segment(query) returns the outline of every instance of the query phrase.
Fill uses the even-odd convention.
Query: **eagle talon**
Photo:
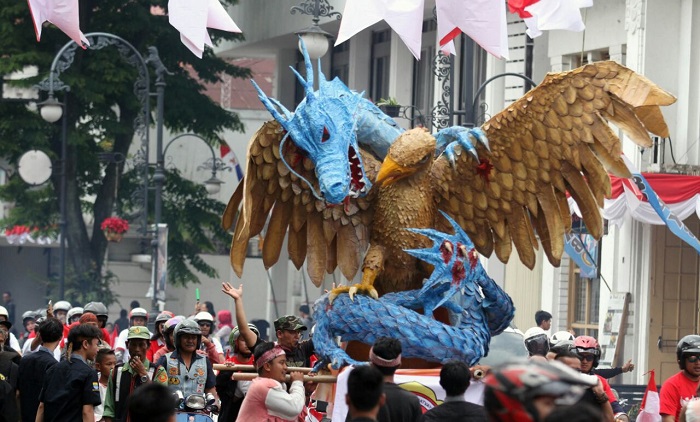
[[[371,284],[362,283],[349,286],[340,286],[335,288],[330,291],[328,298],[330,304],[334,303],[333,302],[340,294],[347,293],[351,301],[354,301],[355,297],[357,293],[363,294],[371,297],[375,299],[379,299],[378,293]]]
[[[349,297],[351,301],[354,301],[354,296],[358,290],[357,285],[352,285],[354,286],[351,286],[348,292]]]

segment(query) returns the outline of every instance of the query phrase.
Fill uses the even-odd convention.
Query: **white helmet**
[[[56,311],[63,311],[68,312],[72,307],[72,306],[69,302],[62,300],[57,302],[53,305],[53,310]]]
[[[83,312],[84,312],[82,307],[73,307],[67,312],[66,319],[69,323],[73,317],[78,316],[78,317],[82,316]]]
[[[565,341],[569,341],[573,342],[575,338],[570,332],[566,331],[558,331],[551,336],[550,341],[551,346],[554,346],[561,342]]]
[[[0,306],[0,316],[5,316],[9,321],[9,314],[6,308],[2,306]]]
[[[213,316],[208,312],[204,311],[198,313],[194,316],[194,320],[197,322],[204,321],[212,322],[213,324]]]
[[[130,320],[135,317],[142,317],[146,318],[147,321],[148,319],[148,312],[146,309],[139,307],[132,309],[129,314],[129,318]]]

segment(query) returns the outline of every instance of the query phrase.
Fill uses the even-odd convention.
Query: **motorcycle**
[[[213,394],[194,393],[184,397],[183,392],[178,390],[174,394],[176,401],[176,422],[215,422],[211,415],[218,414],[218,406],[215,404],[216,400]]]

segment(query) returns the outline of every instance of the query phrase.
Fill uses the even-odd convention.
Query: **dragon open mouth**
[[[360,160],[358,154],[352,146],[348,150],[349,163],[350,165],[350,175],[351,177],[349,197],[356,198],[367,191],[367,187],[365,183]]]

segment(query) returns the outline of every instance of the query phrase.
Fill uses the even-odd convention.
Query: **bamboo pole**
[[[306,375],[302,378],[304,382],[325,383],[334,383],[337,381],[337,377],[332,375],[322,375],[310,376]],[[237,372],[237,373],[232,374],[232,379],[238,381],[249,381],[254,379],[258,377],[258,374],[254,373]],[[286,375],[286,382],[289,382],[291,379],[289,375]]]
[[[217,364],[213,364],[213,369],[220,371],[226,371],[257,372],[254,365],[235,365]],[[295,372],[310,373],[312,370],[312,368],[306,367],[288,367],[288,372]]]

